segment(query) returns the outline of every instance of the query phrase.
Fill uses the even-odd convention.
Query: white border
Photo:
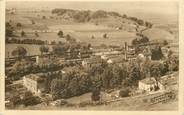
[[[160,114],[167,115],[180,115],[183,113],[184,107],[184,85],[183,83],[184,79],[182,75],[184,75],[182,69],[183,71],[183,65],[184,63],[182,58],[184,57],[183,53],[182,52],[184,48],[184,47],[181,46],[184,44],[184,37],[183,33],[184,33],[183,29],[184,25],[184,15],[182,15],[182,13],[184,14],[184,1],[182,0],[178,1],[180,0],[87,0],[89,1],[85,0],[41,0],[44,1],[84,1],[89,2],[93,1],[95,2],[99,2],[106,1],[104,2],[119,1],[129,1],[127,2],[134,1],[144,1],[148,2],[159,1],[165,2],[167,3],[169,1],[175,1],[179,2],[179,42],[179,48],[180,54],[179,52],[180,58],[180,64],[179,91],[179,110],[177,111],[61,111],[51,110],[47,111],[47,110],[42,111],[38,110],[5,110],[3,102],[4,102],[4,78],[2,78],[4,75],[4,65],[5,43],[4,35],[5,35],[4,29],[5,27],[5,1],[3,0],[1,1],[0,2],[0,17],[1,21],[0,26],[0,50],[1,48],[0,55],[1,59],[0,66],[0,75],[1,79],[0,84],[0,97],[1,95],[0,102],[0,112],[1,110],[4,115],[31,115],[36,114],[40,115],[41,114],[48,115],[55,114],[53,115],[70,114],[76,114],[85,115],[87,114],[92,115],[94,114],[99,115],[103,114],[110,115],[115,114],[120,115],[124,114],[125,115],[156,115]],[[6,0],[9,1],[30,1],[28,0]],[[40,0],[29,0],[32,1],[42,1]]]

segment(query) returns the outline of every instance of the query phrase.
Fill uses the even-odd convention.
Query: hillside
[[[145,31],[142,33],[152,40],[165,40],[170,41],[175,39],[174,35],[163,29],[156,28],[152,28],[150,29]]]
[[[99,46],[104,44],[107,45],[111,45],[122,46],[126,42],[131,44],[132,40],[136,38],[136,33],[146,30],[142,32],[151,40],[159,39],[162,40],[167,40],[169,41],[174,39],[174,41],[178,38],[176,33],[179,31],[174,29],[177,28],[177,25],[170,25],[166,27],[164,26],[160,27],[153,25],[145,20],[139,19],[135,17],[131,17],[125,14],[121,14],[114,12],[109,12],[101,10],[94,11],[86,10],[82,10],[60,9],[54,9],[46,11],[37,10],[29,11],[19,9],[13,14],[6,12],[6,22],[13,26],[15,30],[16,39],[34,39],[46,41],[50,42],[55,41],[63,41],[58,37],[57,32],[61,29],[66,36],[68,34],[75,38],[77,41],[89,43],[93,46]],[[25,47],[33,47],[29,49],[30,55],[35,55],[39,53],[39,49],[30,45],[25,45]],[[6,53],[11,51],[17,44],[13,45],[6,44],[7,49]],[[20,37],[20,33],[22,30],[26,32],[27,37]],[[42,31],[39,33],[39,37],[35,37],[34,32],[36,31]],[[21,23],[21,27],[17,27],[17,23]],[[103,38],[103,34],[107,34],[107,38]],[[174,47],[174,51],[178,52],[178,49]],[[175,44],[178,44],[177,40]],[[43,32],[48,31],[50,32]]]
[[[53,9],[51,12],[56,15],[65,19],[74,20],[72,21],[81,22],[92,22],[96,24],[96,25],[101,24],[103,24],[112,27],[119,27],[124,26],[128,24],[133,27],[139,26],[143,26],[150,27],[153,25],[151,23],[135,17],[130,17],[125,14],[122,15],[116,12],[108,12],[101,10],[94,11],[86,10],[81,10],[63,9]]]

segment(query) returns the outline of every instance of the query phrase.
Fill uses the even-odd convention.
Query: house
[[[109,58],[105,55],[103,55],[102,54],[101,59],[106,60]]]
[[[159,90],[163,90],[164,88],[164,86],[158,81],[156,81],[156,79],[152,77],[147,77],[149,78],[146,78],[142,80],[140,80],[138,86],[139,84],[138,88],[139,86],[139,90],[140,90],[149,91],[147,92],[155,91],[159,89]]]
[[[107,62],[108,64],[117,63],[123,63],[124,61],[124,55],[123,54],[121,55],[109,55],[107,58]]]
[[[97,56],[93,56],[95,57],[86,58],[82,60],[82,66],[86,67],[90,67],[95,64],[101,64],[102,62],[102,61],[101,57]]]
[[[151,55],[152,55],[151,51],[149,47],[146,47],[143,51],[144,56],[151,60]]]
[[[23,77],[23,85],[30,91],[34,94],[38,96],[42,96],[40,95],[45,91],[46,87],[46,80],[43,78],[35,74],[29,74],[31,75],[27,75]]]
[[[80,58],[88,58],[92,55],[92,51],[88,50],[84,51],[79,51],[78,56]]]

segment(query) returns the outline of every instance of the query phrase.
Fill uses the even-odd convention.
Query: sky
[[[45,2],[37,1],[10,1],[6,3],[7,7],[7,8],[11,8],[16,7],[18,10],[18,8],[37,9],[44,9],[63,8],[81,10],[97,10],[114,11],[118,12],[122,14],[126,14],[130,16],[135,16],[139,18],[150,19],[148,18],[154,19],[152,18],[159,19],[159,18],[162,20],[173,19],[177,20],[178,14],[178,6],[177,2],[172,1],[168,2],[162,2],[158,1],[152,2],[145,2],[141,1],[137,2],[133,1],[127,2],[117,2],[119,1],[113,2],[106,2],[102,1],[98,2],[90,1],[92,2],[72,1],[43,1]]]

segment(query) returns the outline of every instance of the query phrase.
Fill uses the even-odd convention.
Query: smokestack
[[[36,56],[36,62],[38,65],[39,61],[39,56]]]
[[[127,60],[127,43],[126,41],[124,45],[125,51],[125,60]]]

